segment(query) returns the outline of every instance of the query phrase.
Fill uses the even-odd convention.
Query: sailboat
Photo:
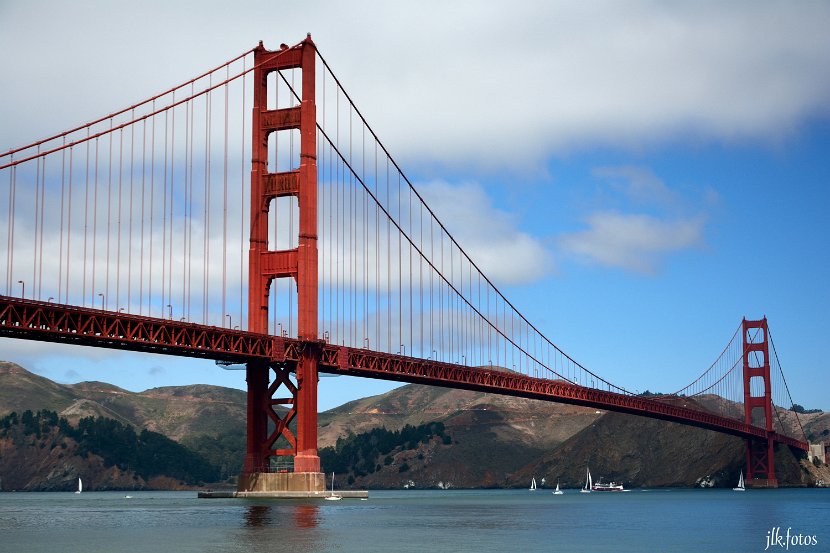
[[[745,491],[745,484],[743,474],[743,472],[741,471],[738,484],[737,487],[733,488],[733,491]]]
[[[565,493],[561,490],[560,489],[559,479],[558,478],[556,487],[553,493],[555,495],[561,495]]]
[[[339,495],[335,494],[334,489],[334,477],[335,475],[333,471],[332,475],[332,479],[331,490],[330,495],[324,497],[325,500],[336,501],[336,500],[340,500],[343,498]]]
[[[78,487],[77,491],[74,492],[77,494],[78,494],[82,493],[82,481],[80,477],[78,479]]]
[[[535,477],[533,477],[532,480],[529,490],[530,491],[536,491],[537,487]]]
[[[591,476],[589,468],[586,468],[586,482],[582,489],[579,491],[582,493],[590,493],[592,490],[593,485]]]

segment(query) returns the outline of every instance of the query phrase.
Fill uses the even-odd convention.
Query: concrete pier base
[[[306,492],[311,493],[324,492],[326,487],[326,476],[320,472],[276,472],[272,473],[257,472],[240,474],[237,488],[237,492]]]
[[[242,473],[239,478],[237,491],[211,491],[199,492],[198,497],[203,498],[267,498],[290,499],[323,498],[332,492],[326,490],[326,478],[323,473],[313,472],[286,472],[282,473]],[[336,490],[336,494],[344,498],[368,498],[368,492],[364,490]]]
[[[214,498],[218,499],[227,498],[258,499],[323,499],[332,492],[317,492],[289,491],[254,492],[236,491],[203,491],[198,493],[198,498]],[[369,494],[367,490],[343,490],[334,492],[344,499],[367,499]]]

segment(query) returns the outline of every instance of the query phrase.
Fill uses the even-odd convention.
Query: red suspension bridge
[[[778,442],[803,451],[809,448],[796,415],[780,406],[793,405],[766,320],[743,321],[717,360],[687,387],[670,396],[644,398],[606,380],[567,355],[517,310],[441,223],[368,124],[310,37],[296,45],[269,52],[262,45],[143,102],[0,156],[0,213],[8,235],[1,245],[0,336],[202,358],[245,365],[248,389],[247,451],[239,490],[323,490],[317,446],[317,380],[321,372],[476,390],[600,408],[688,424],[745,438],[750,484],[775,486],[774,447]],[[292,460],[292,473],[273,471],[280,457]]]

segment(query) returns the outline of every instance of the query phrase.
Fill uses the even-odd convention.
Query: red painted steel
[[[284,343],[270,336],[241,331],[158,318],[9,297],[0,295],[0,335],[15,338],[121,349],[152,353],[196,357],[235,362],[266,361],[284,356]]]
[[[156,353],[163,353],[253,364],[260,363],[262,367],[295,367],[309,349],[319,349],[319,371],[323,372],[495,393],[591,407],[660,419],[704,428],[744,438],[784,444],[806,452],[808,445],[804,442],[733,419],[723,417],[681,405],[683,398],[657,400],[582,387],[561,381],[530,377],[519,373],[471,367],[309,341],[250,333],[175,321],[0,296],[0,336]],[[266,393],[267,398],[256,400],[257,409],[271,401],[271,396]]]
[[[769,436],[774,433],[773,426],[770,375],[769,338],[767,320],[764,318],[757,321],[749,321],[744,318],[742,324],[743,340],[743,371],[745,424],[753,426],[753,413],[760,409],[763,413],[766,435],[759,439],[748,439],[746,445],[747,482],[751,484],[754,480],[763,481],[766,486],[777,487],[774,464],[774,439]],[[752,378],[760,379],[763,385],[763,395],[752,396],[751,383]],[[750,341],[749,334],[754,331],[755,337]]]
[[[292,48],[269,53],[261,44],[254,50],[254,89],[251,188],[251,224],[249,266],[249,330],[266,335],[270,287],[274,278],[294,278],[297,285],[297,318],[298,338],[308,340],[317,340],[317,283],[318,275],[315,69],[316,51],[310,35],[303,42]],[[275,382],[287,382],[281,375],[287,374],[284,368],[253,363],[248,366],[249,387],[248,412],[265,413],[274,420],[278,432],[291,447],[276,450],[271,447],[276,439],[262,424],[249,425],[245,472],[267,472],[270,456],[288,454],[294,456],[294,471],[299,472],[320,472],[320,464],[317,452],[317,391],[319,348],[308,347],[292,367],[297,381],[289,387],[292,394],[291,418],[297,418],[297,436],[290,432],[287,422],[275,419],[273,404],[263,398],[262,383],[266,382],[271,369],[277,372]],[[268,250],[268,215],[273,198],[296,195],[299,207],[298,248],[278,251]],[[267,75],[274,71],[299,68],[302,74],[302,95],[299,107],[267,110]],[[299,128],[300,134],[300,165],[298,170],[274,173],[268,173],[268,138],[271,133]]]
[[[680,397],[662,401],[579,386],[564,381],[536,378],[514,372],[477,368],[375,352],[367,350],[326,345],[321,362],[321,371],[342,374],[480,391],[591,407],[660,419],[705,428],[746,438],[766,438],[770,435],[767,431],[739,421],[681,405],[688,401]],[[772,432],[771,439],[806,451],[806,443]],[[286,344],[286,357],[296,356],[290,344]]]
[[[250,246],[249,250],[248,331],[239,331],[150,317],[0,296],[0,336],[221,360],[246,364],[248,427],[244,472],[269,472],[273,456],[292,456],[296,472],[320,472],[320,462],[317,453],[317,394],[318,372],[324,372],[471,390],[573,404],[671,421],[726,433],[746,439],[747,481],[775,485],[774,446],[778,442],[805,451],[808,444],[773,431],[767,320],[743,321],[744,421],[729,419],[689,406],[691,400],[681,397],[653,399],[579,386],[566,381],[537,378],[514,372],[479,368],[327,344],[318,337],[318,203],[315,83],[316,48],[309,35],[302,43],[268,52],[261,43],[254,49],[253,90]],[[293,278],[297,286],[297,338],[268,335],[269,295],[275,278]],[[274,198],[296,196],[299,209],[299,230],[296,249],[268,250],[269,212]],[[300,165],[288,171],[268,172],[268,137],[273,133],[298,129],[300,136]],[[268,110],[268,74],[287,69],[300,69],[302,81],[300,105]],[[765,389],[761,396],[752,396],[751,379],[760,378]],[[753,425],[753,411],[764,413],[763,426]],[[748,340],[750,331],[762,335],[760,341]],[[763,355],[763,363],[750,362]],[[446,283],[458,294],[451,281]]]

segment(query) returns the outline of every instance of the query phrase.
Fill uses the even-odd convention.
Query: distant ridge
[[[728,436],[670,423],[551,402],[410,384],[380,395],[349,402],[319,415],[319,447],[332,447],[345,438],[380,428],[395,431],[434,422],[443,423],[445,437],[399,448],[375,460],[372,472],[350,470],[336,478],[346,487],[386,488],[417,487],[525,487],[532,477],[552,482],[559,477],[564,487],[580,479],[588,462],[593,474],[626,482],[630,486],[695,486],[702,482],[731,487],[743,463],[743,441]],[[56,411],[75,424],[82,417],[106,417],[137,428],[159,432],[207,456],[231,475],[237,474],[244,456],[246,397],[245,391],[203,384],[159,387],[136,393],[100,381],[63,385],[32,373],[14,363],[0,362],[0,414],[45,409]],[[807,485],[811,479],[792,456],[782,453],[782,484]],[[819,436],[830,428],[830,414],[801,415],[807,434]],[[0,454],[0,475],[6,482],[9,468]],[[720,399],[700,398],[702,404]],[[173,481],[159,486],[178,486]]]

